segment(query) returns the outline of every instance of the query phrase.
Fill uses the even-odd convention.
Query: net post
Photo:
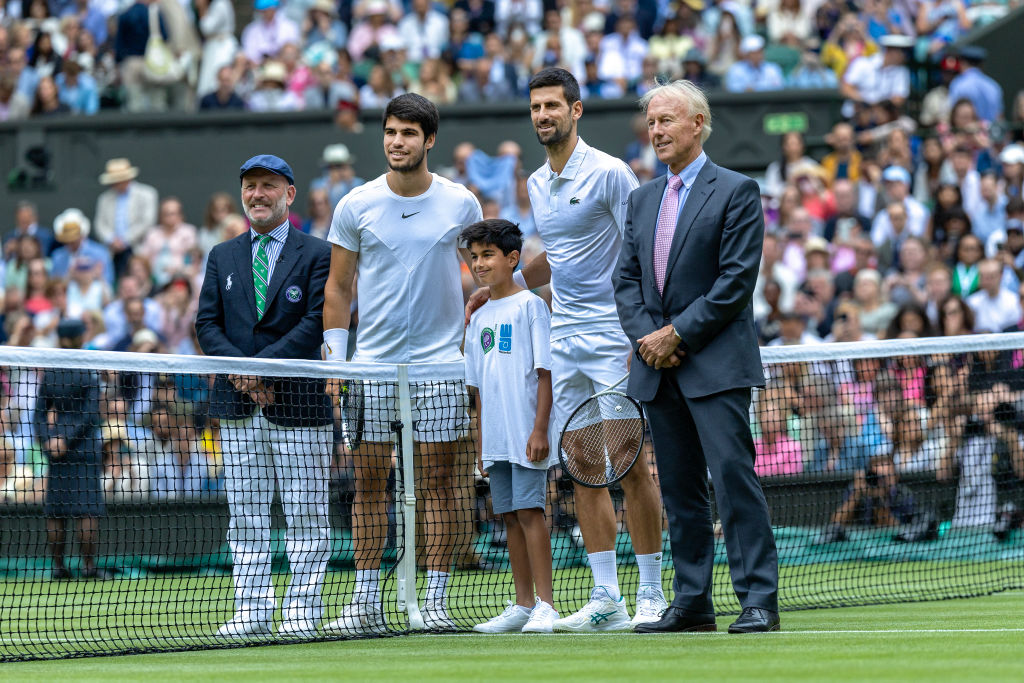
[[[402,513],[399,517],[403,539],[403,550],[398,572],[397,585],[398,609],[407,611],[410,630],[423,630],[425,626],[419,609],[416,588],[417,571],[416,552],[416,494],[412,408],[408,366],[398,364],[397,371],[399,414],[402,425],[400,435],[401,469],[400,476],[396,476],[396,485],[399,489],[396,493],[402,507]]]

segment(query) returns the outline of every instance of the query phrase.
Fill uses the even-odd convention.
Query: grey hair
[[[712,120],[710,106],[703,90],[692,82],[685,79],[681,79],[670,82],[661,83],[644,94],[639,102],[641,108],[645,113],[653,98],[662,95],[686,106],[690,116],[702,113],[704,120],[701,135],[702,145],[708,139],[712,131],[711,124]]]

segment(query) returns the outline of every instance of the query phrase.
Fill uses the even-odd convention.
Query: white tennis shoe
[[[270,635],[272,631],[271,623],[267,620],[257,618],[251,611],[239,611],[234,614],[232,618],[221,626],[216,633],[217,638],[244,639]]]
[[[552,631],[554,622],[559,618],[557,611],[549,604],[543,601],[538,598],[535,606],[530,614],[529,619],[525,625],[521,629],[523,633],[551,633]]]
[[[379,606],[362,601],[353,601],[343,609],[337,619],[323,627],[324,633],[351,636],[374,634],[381,634],[385,632],[387,627],[385,615]]]
[[[300,639],[310,639],[317,637],[317,630],[316,625],[312,620],[304,619],[290,619],[282,622],[277,629],[277,634],[279,638]]]
[[[631,628],[643,623],[651,623],[659,621],[667,608],[668,604],[663,592],[658,586],[641,586],[637,592],[636,603],[636,613],[630,623]]]
[[[475,625],[473,631],[481,633],[501,633],[520,632],[528,623],[534,610],[530,610],[508,600],[506,608],[502,613],[486,622]]]
[[[616,600],[611,597],[607,589],[603,586],[598,586],[593,589],[589,602],[579,611],[564,618],[555,620],[552,625],[553,632],[604,632],[626,630],[630,629],[630,617],[625,605],[624,600],[621,596]]]
[[[425,629],[437,631],[452,631],[457,630],[457,626],[448,613],[444,599],[426,601],[421,612]]]

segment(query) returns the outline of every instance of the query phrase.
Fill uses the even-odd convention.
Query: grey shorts
[[[520,510],[537,508],[546,510],[546,492],[547,470],[526,467],[505,461],[488,464],[488,469],[493,513],[500,514]]]

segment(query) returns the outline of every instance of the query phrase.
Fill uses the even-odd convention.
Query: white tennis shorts
[[[627,372],[627,362],[632,348],[626,336],[621,333],[605,332],[571,336],[551,342],[553,407],[556,435],[561,432],[575,408],[590,396],[611,386]]]
[[[466,434],[469,426],[468,399],[465,382],[452,380],[439,382],[410,382],[414,440],[418,442],[434,443],[455,441]],[[365,381],[363,385],[364,397],[364,422],[362,440],[366,442],[391,442],[395,436],[391,425],[401,419],[396,383],[391,382]]]

